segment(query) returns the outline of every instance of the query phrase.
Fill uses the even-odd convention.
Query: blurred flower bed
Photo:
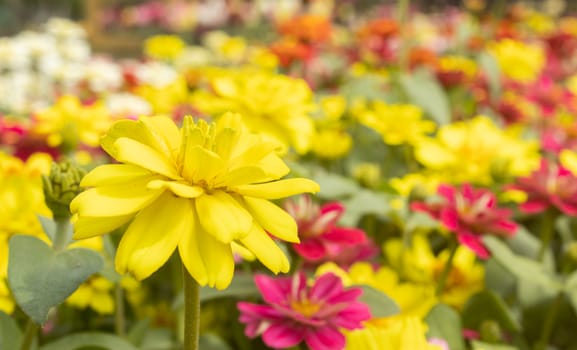
[[[117,59],[93,52],[81,25],[62,18],[51,18],[42,29],[0,39],[0,349],[72,350],[81,348],[132,349],[196,349],[190,334],[190,286],[200,285],[200,349],[269,349],[536,350],[577,348],[577,236],[577,17],[548,15],[518,3],[499,16],[481,12],[481,1],[467,1],[469,7],[426,14],[414,8],[383,6],[343,23],[327,2],[318,1],[288,16],[280,6],[261,39],[209,28],[194,42],[167,33],[148,37],[141,58]],[[146,20],[135,9],[133,15],[122,19]]]

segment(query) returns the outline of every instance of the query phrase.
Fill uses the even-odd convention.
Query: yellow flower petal
[[[207,273],[207,285],[220,290],[227,288],[230,284],[232,280],[234,272],[234,261],[231,246],[230,244],[221,243],[210,234],[197,235],[199,243],[201,256]]]
[[[162,155],[152,148],[142,143],[129,138],[121,137],[114,144],[116,151],[116,159],[119,161],[139,166],[143,168],[159,174],[164,175],[172,179],[182,179],[171,160]]]
[[[164,154],[175,154],[178,150],[180,146],[180,132],[173,120],[165,116],[161,116],[157,117],[141,117],[138,121],[145,125],[149,132],[150,136],[154,141],[157,146],[157,150]]]
[[[81,216],[96,217],[113,217],[126,215],[135,213],[148,205],[160,196],[165,191],[161,189],[157,190],[146,189],[146,184],[148,179],[121,185],[97,187],[86,190],[73,199],[70,205],[70,209],[73,214],[77,213]]]
[[[107,164],[105,165],[101,165],[95,168],[85,175],[80,184],[82,187],[103,186],[113,185],[130,182],[140,178],[153,175],[153,173],[148,170],[141,167],[129,164]]]
[[[269,233],[283,240],[295,243],[299,243],[298,230],[297,225],[293,217],[279,207],[267,200],[258,198],[244,197],[244,199],[246,206],[259,224]]]
[[[216,186],[236,186],[241,185],[261,182],[266,181],[270,178],[260,167],[252,166],[246,166],[234,169],[233,169],[223,174],[215,179],[214,184]]]
[[[202,227],[210,234],[221,242],[228,244],[234,240],[239,239],[246,236],[251,228],[252,222],[252,217],[248,211],[243,207],[230,195],[222,191],[215,191],[214,193],[201,196],[195,200],[196,208]]]
[[[290,268],[290,263],[282,250],[278,246],[259,225],[255,223],[252,228],[248,236],[247,236],[239,241],[250,251],[256,255],[257,259],[263,263],[269,270],[276,274],[280,272],[288,272]]]
[[[103,315],[112,314],[114,310],[114,301],[111,296],[106,293],[95,293],[90,300],[90,307],[94,310]]]
[[[196,198],[204,193],[204,189],[200,186],[190,185],[178,182],[170,181],[158,180],[154,180],[148,183],[147,188],[152,189],[168,189],[178,197],[189,198]]]
[[[117,151],[114,145],[117,140],[122,137],[129,137],[134,140],[144,144],[148,143],[149,134],[144,125],[133,120],[120,120],[115,122],[106,134],[101,138],[100,142],[103,149],[111,156],[117,160]]]
[[[191,228],[190,232],[183,234],[178,245],[179,254],[184,265],[190,274],[201,286],[205,286],[208,282],[207,271],[203,261],[201,251],[206,248],[200,245],[200,236],[210,235],[204,231],[198,220],[192,201],[187,202],[188,209],[192,213]]]
[[[72,219],[74,227],[74,232],[73,239],[84,239],[108,233],[128,222],[133,217],[133,213],[128,215],[105,217],[89,217],[85,216],[79,217],[76,214]]]
[[[320,189],[319,185],[315,182],[311,180],[303,178],[294,178],[281,180],[268,183],[236,186],[230,189],[235,192],[245,196],[255,197],[269,199],[276,199],[283,198],[303,193],[317,193]]]
[[[149,276],[163,265],[169,258],[176,248],[182,236],[191,233],[193,216],[189,199],[176,198],[167,192],[154,203],[141,211],[127,229],[119,244],[115,262],[117,270],[122,274],[128,272],[132,273],[136,279],[141,280]]]
[[[187,148],[182,172],[186,179],[194,183],[200,182],[201,180],[210,183],[220,173],[225,172],[225,164],[217,154],[200,146],[196,146]]]

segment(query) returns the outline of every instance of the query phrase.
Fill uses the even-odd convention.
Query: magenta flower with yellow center
[[[264,275],[255,275],[255,281],[267,305],[239,302],[237,306],[241,312],[240,321],[246,325],[245,334],[252,338],[262,335],[262,339],[267,346],[277,349],[283,349],[293,347],[304,341],[311,350],[334,350],[343,349],[345,345],[345,338],[343,331],[363,328],[362,322],[372,318],[368,306],[357,300],[362,293],[362,288],[344,288],[341,279],[333,273],[327,273],[317,278],[312,286],[308,286],[305,275],[301,272],[291,277],[272,278]]]
[[[289,272],[289,261],[269,235],[291,242],[298,242],[297,226],[293,218],[269,200],[320,190],[312,180],[297,178],[278,180],[290,171],[275,152],[275,144],[267,142],[259,135],[252,134],[243,126],[239,115],[230,113],[209,124],[203,120],[196,121],[186,116],[180,130],[169,117],[144,117],[137,121],[125,120],[116,122],[103,138],[101,144],[105,151],[120,163],[99,166],[86,175],[80,184],[84,187],[92,187],[76,197],[70,205],[75,227],[74,238],[81,239],[103,234],[130,222],[118,246],[115,265],[120,273],[130,273],[140,280],[146,278],[161,267],[177,248],[184,265],[190,274],[199,284],[224,289],[230,284],[235,269],[231,245],[234,241],[249,250],[273,273]]]

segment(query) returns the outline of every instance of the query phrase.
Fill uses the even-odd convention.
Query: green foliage
[[[479,329],[484,321],[489,321],[489,320],[498,322],[502,329],[512,332],[517,332],[521,331],[521,325],[508,308],[508,307],[504,300],[491,290],[486,290],[476,294],[469,299],[462,312],[463,326],[470,329]]]
[[[22,333],[19,328],[15,320],[6,314],[0,311],[0,349],[16,349],[18,348],[22,338]]]
[[[380,291],[374,288],[367,285],[358,286],[364,291],[359,300],[369,306],[372,316],[376,318],[386,317],[394,315],[399,313],[400,309],[396,302],[388,296]]]
[[[419,106],[435,120],[440,125],[448,124],[451,120],[451,112],[448,99],[446,93],[436,79],[432,76],[430,72],[424,70],[420,70],[410,74],[405,74],[400,77],[400,83],[412,103]]]
[[[49,309],[61,303],[71,294],[91,275],[101,270],[103,266],[103,259],[97,252],[86,249],[75,248],[57,252],[53,250],[44,242],[34,237],[21,235],[17,235],[11,238],[9,247],[10,251],[9,257],[8,278],[9,285],[17,303],[28,316],[38,324],[43,324],[46,320]]]
[[[427,336],[439,338],[446,340],[451,350],[464,350],[466,349],[462,334],[462,326],[460,316],[453,308],[445,304],[439,303],[431,309],[425,320],[429,328]]]
[[[105,333],[95,332],[87,332],[85,333],[78,333],[61,338],[51,343],[41,347],[40,350],[75,350],[87,348],[93,348],[109,350],[137,350],[139,349],[127,341],[117,336]]]

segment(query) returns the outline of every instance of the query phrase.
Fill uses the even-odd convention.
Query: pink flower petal
[[[310,299],[314,301],[318,301],[328,299],[333,296],[337,295],[343,291],[343,285],[341,280],[338,276],[334,274],[329,272],[317,278],[313,286],[310,291]]]
[[[304,338],[306,343],[311,350],[339,350],[344,348],[345,344],[345,336],[336,329],[327,325],[327,327],[325,327],[314,329],[307,329]]]
[[[367,241],[367,237],[364,231],[359,229],[353,228],[335,227],[330,230],[321,236],[324,239],[329,240],[332,242],[346,244],[361,244]]]
[[[490,257],[490,252],[486,249],[481,240],[479,236],[471,234],[464,233],[460,233],[458,236],[458,241],[462,244],[466,246],[474,252],[479,258],[486,259]]]
[[[305,240],[298,244],[293,244],[293,247],[297,253],[302,257],[308,261],[317,261],[321,260],[327,256],[327,252],[325,247],[319,239],[315,238]]]
[[[282,349],[291,347],[295,346],[300,343],[304,339],[304,333],[302,328],[297,325],[293,325],[289,322],[279,324],[274,324],[268,327],[268,329],[263,333],[262,338],[266,345],[272,348],[278,349]]]

